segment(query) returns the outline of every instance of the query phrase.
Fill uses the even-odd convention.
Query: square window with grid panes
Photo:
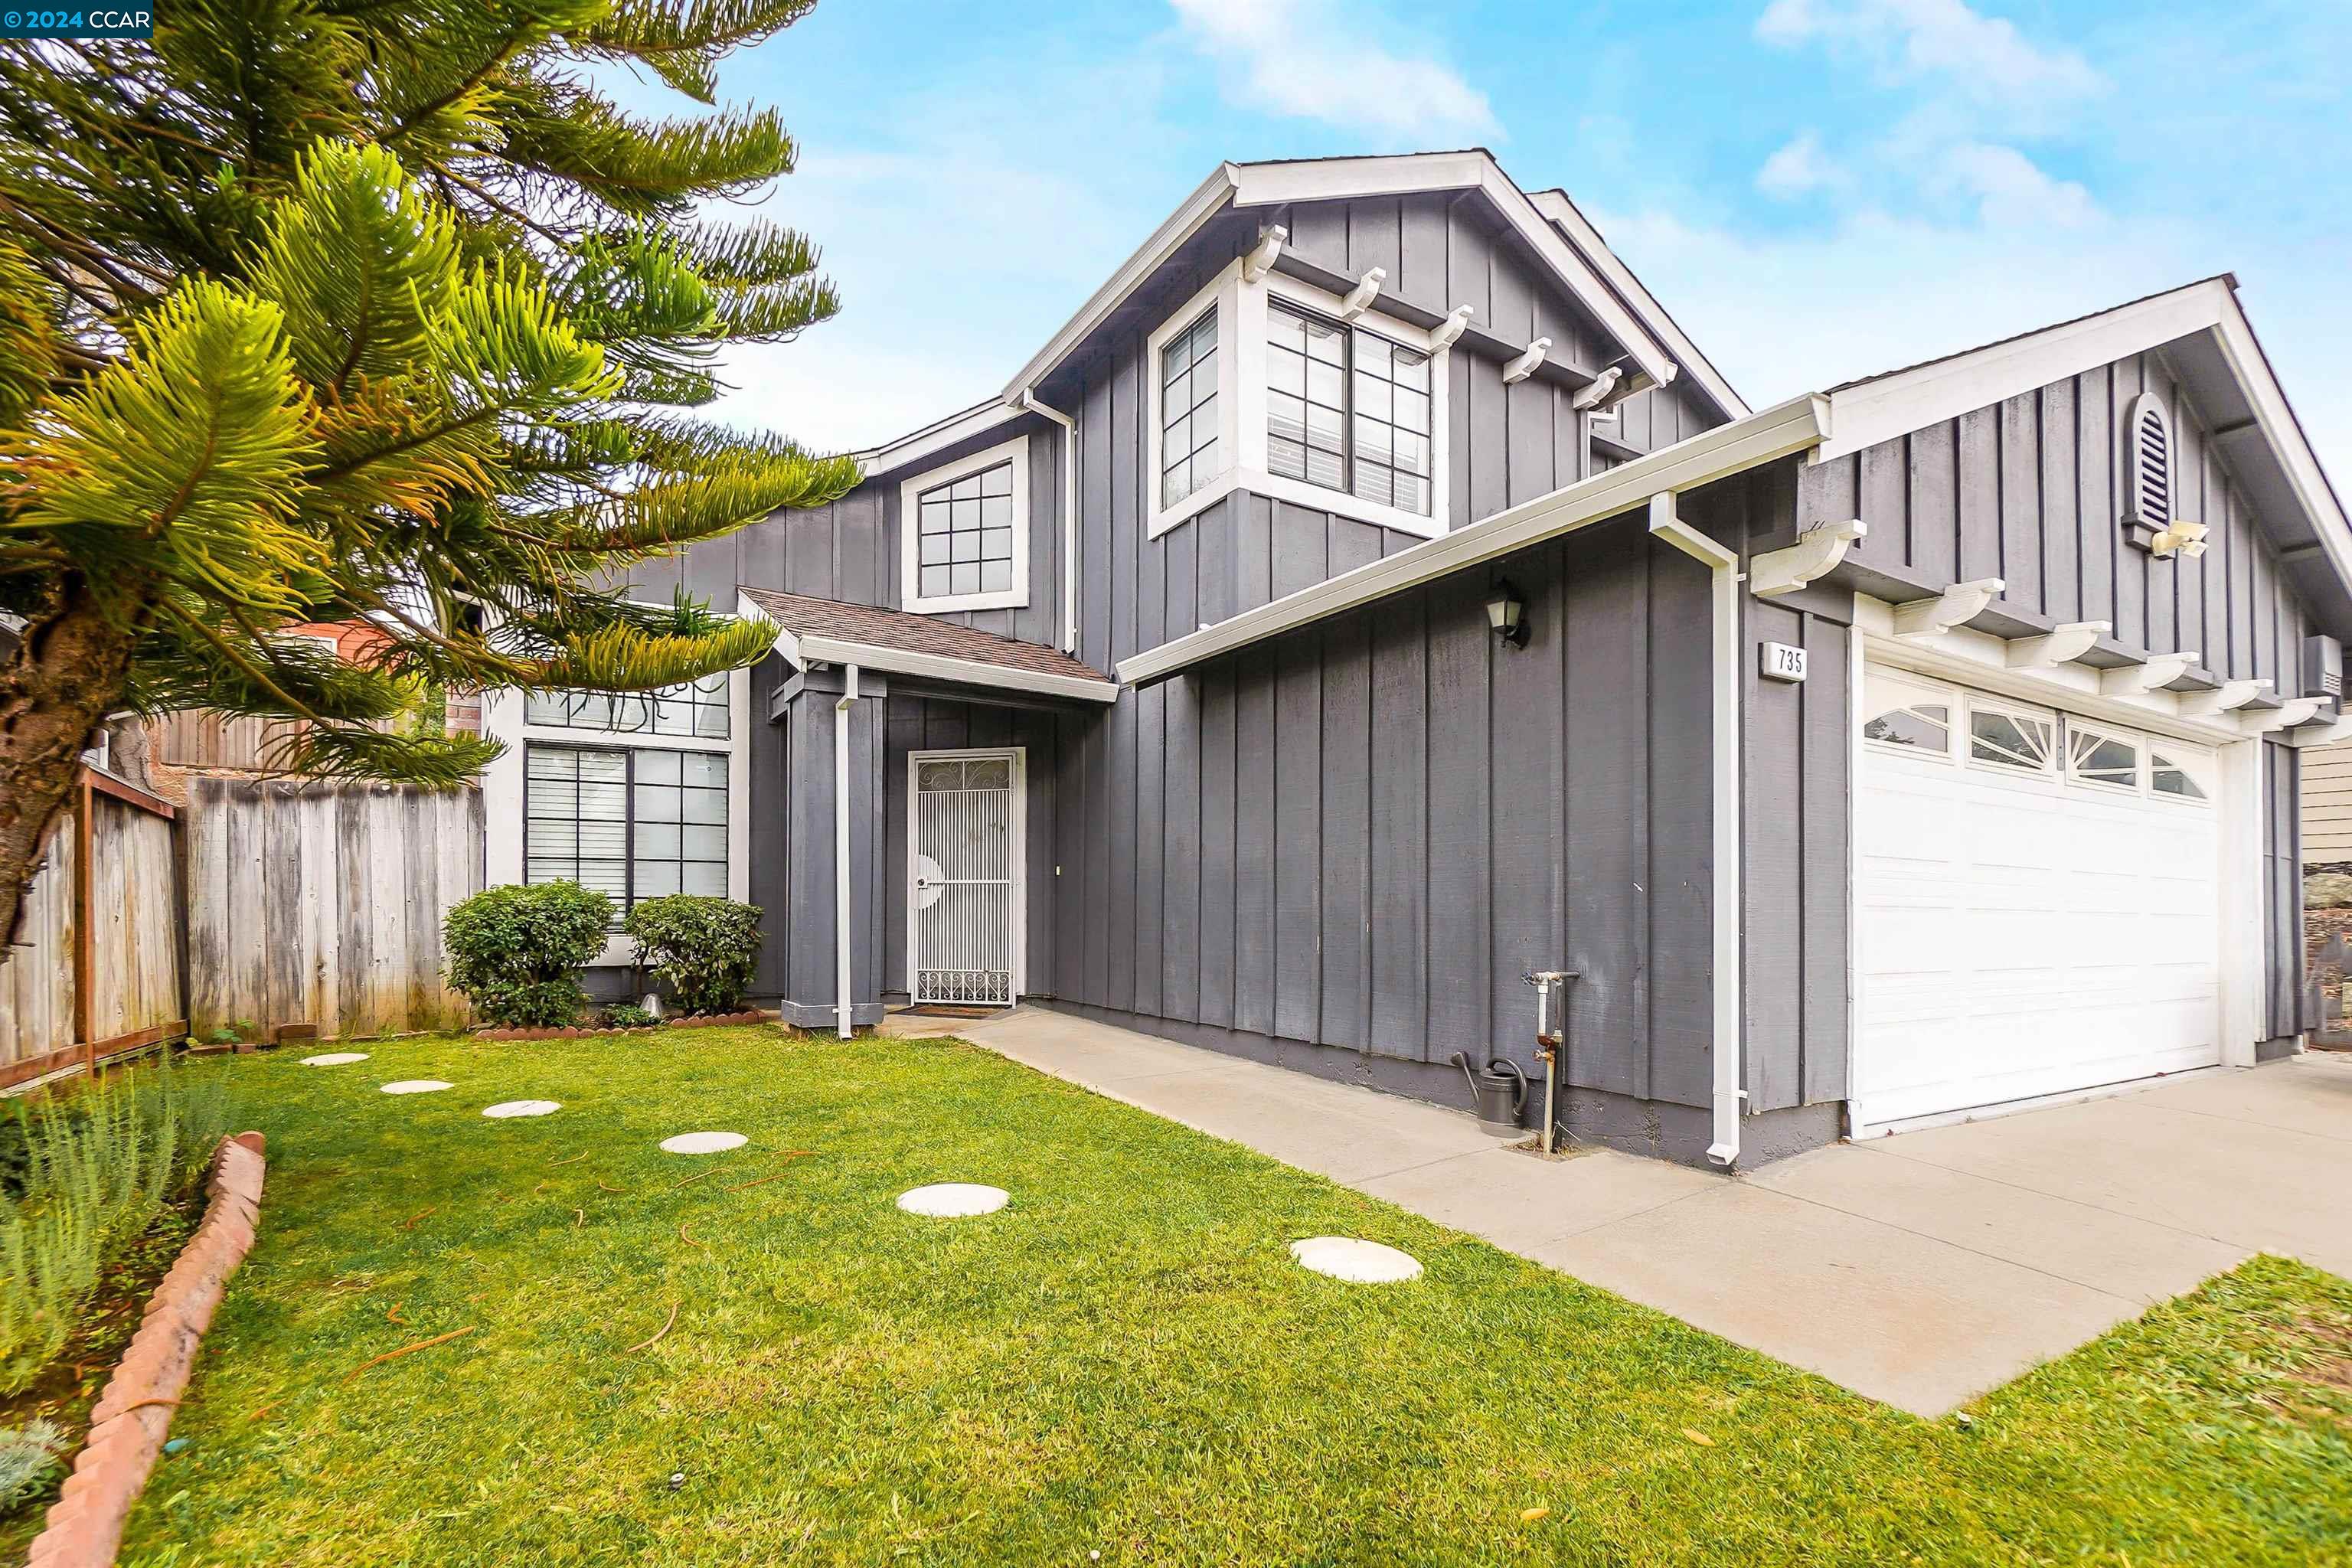
[[[1433,507],[1433,421],[1429,357],[1362,329],[1347,327],[1276,300],[1268,305],[1268,471],[1427,517]]]
[[[1160,359],[1161,506],[1172,506],[1205,486],[1219,472],[1217,313],[1213,307],[1162,348]]]
[[[921,492],[918,498],[918,594],[925,599],[971,594],[1004,592],[1013,588],[1013,462],[1009,460]]]
[[[532,690],[526,694],[525,722],[535,726],[725,740],[730,736],[730,672],[720,671],[695,681],[649,692],[606,692],[562,689]]]
[[[613,896],[618,916],[640,900],[680,892],[724,897],[727,890],[727,758],[721,754],[648,749],[605,750],[532,744],[526,748],[525,881],[572,880]]]

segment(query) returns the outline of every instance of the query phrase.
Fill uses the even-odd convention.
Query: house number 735
[[[1760,647],[1760,675],[1765,679],[1788,682],[1803,682],[1807,672],[1807,654],[1805,649],[1774,642],[1765,642]]]

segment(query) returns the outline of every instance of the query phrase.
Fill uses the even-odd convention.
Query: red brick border
[[[155,1465],[204,1335],[232,1274],[255,1240],[265,1167],[263,1133],[250,1131],[224,1140],[212,1162],[207,1210],[194,1235],[152,1296],[141,1325],[92,1413],[89,1436],[27,1558],[28,1568],[111,1568],[129,1514]]]

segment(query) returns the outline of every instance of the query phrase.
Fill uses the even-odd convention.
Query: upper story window
[[[1274,300],[1267,312],[1267,471],[1425,516],[1432,505],[1430,358],[1374,333],[1326,320],[1284,300]]]
[[[535,689],[526,692],[524,721],[533,726],[724,740],[730,736],[730,673],[722,671],[693,682],[650,692],[632,693],[564,689]]]
[[[1426,537],[1446,531],[1446,351],[1432,352],[1426,331],[1374,310],[1343,321],[1339,299],[1277,271],[1245,283],[1237,261],[1164,322],[1150,340],[1150,468],[1158,480],[1148,531],[1156,536],[1238,489]]]
[[[1218,312],[1214,306],[1161,349],[1160,357],[1160,468],[1161,506],[1174,506],[1213,479],[1220,470],[1217,334]]]
[[[1024,606],[1028,602],[1028,437],[1023,436],[905,480],[901,487],[902,605],[910,611],[929,612]]]

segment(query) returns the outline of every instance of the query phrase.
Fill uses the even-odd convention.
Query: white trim
[[[1039,384],[1135,289],[1223,206],[1234,189],[1234,165],[1221,163],[1021,369],[1003,392],[1008,400],[1023,389]]]
[[[2221,321],[2229,287],[2218,279],[1831,392],[1832,429],[1815,457],[1822,463],[1997,403],[2020,392],[2053,384],[2214,326]]]
[[[1712,752],[1712,1143],[1706,1152],[1711,1163],[1728,1169],[1740,1155],[1743,1089],[1741,900],[1741,784],[1739,712],[1744,661],[1739,656],[1740,595],[1738,554],[1678,519],[1674,493],[1663,490],[1650,498],[1648,532],[1702,563],[1711,574]]]
[[[876,447],[848,454],[859,466],[865,479],[871,479],[924,459],[958,444],[1017,419],[1025,410],[1006,399],[976,405]]]
[[[1591,262],[1566,240],[1531,200],[1482,150],[1459,152],[1229,165],[1234,177],[1234,205],[1242,208],[1445,190],[1476,189],[1486,195],[1519,237],[1596,318],[1611,337],[1624,345],[1632,361],[1657,384],[1670,384],[1679,372],[1659,334],[1631,312]],[[1746,412],[1734,397],[1732,408]]]
[[[1155,538],[1239,489],[1424,538],[1435,538],[1448,531],[1450,489],[1450,350],[1428,330],[1371,310],[1343,320],[1341,297],[1282,273],[1270,271],[1255,283],[1245,280],[1244,261],[1237,258],[1172,313],[1148,338],[1142,373],[1146,380],[1147,538]],[[1430,357],[1432,511],[1424,515],[1267,471],[1267,302],[1276,297]],[[1217,310],[1219,452],[1224,466],[1213,479],[1172,506],[1160,506],[1162,413],[1160,356],[1169,342],[1192,327],[1211,308]]]
[[[525,877],[524,757],[526,743],[535,742],[595,749],[660,750],[722,754],[728,757],[728,898],[748,902],[751,815],[747,751],[751,715],[751,673],[747,666],[730,672],[730,739],[608,731],[591,728],[540,725],[524,721],[526,693],[520,688],[493,689],[480,694],[481,734],[506,743],[506,751],[482,772],[485,887],[522,884]],[[625,966],[634,963],[634,946],[625,936],[613,934],[590,967]]]
[[[1029,537],[1033,525],[1029,490],[1029,437],[1024,434],[952,462],[912,475],[900,484],[899,521],[902,607],[910,613],[926,614],[980,609],[1025,607],[1029,602]],[[918,500],[923,493],[1007,462],[1011,463],[1012,585],[1008,590],[924,596],[917,591],[919,580]]]
[[[1573,245],[1627,300],[1680,363],[1720,406],[1728,418],[1743,417],[1753,411],[1689,339],[1632,270],[1627,268],[1563,191],[1555,189],[1528,194],[1529,201],[1541,215],[1566,229]]]
[[[860,670],[854,663],[845,669],[842,693],[834,705],[834,827],[833,867],[835,874],[835,1026],[837,1037],[845,1043],[855,1036],[854,943],[856,876],[852,874],[851,726],[854,709],[860,700]]]
[[[916,904],[912,895],[914,858],[919,851],[917,779],[919,763],[922,761],[1003,757],[1010,759],[1013,794],[1011,861],[1013,872],[1011,919],[1012,994],[1015,1003],[1027,993],[1026,957],[1028,870],[1027,858],[1026,749],[1024,744],[1006,747],[951,748],[909,752],[907,757],[907,864],[899,868],[907,887],[904,989],[912,999],[919,949]]]
[[[2268,968],[2265,948],[2266,913],[2264,854],[2267,795],[2263,775],[2263,741],[2245,738],[2217,749],[2213,797],[2219,813],[2221,894],[2220,1002],[2222,1029],[2221,1061],[2224,1066],[2251,1068],[2256,1064],[2256,1045],[2267,1036]]]
[[[1038,400],[1033,389],[1024,389],[1018,399],[1024,407],[1053,422],[1060,428],[1059,462],[1061,476],[1061,600],[1064,627],[1061,647],[1065,651],[1075,654],[1079,641],[1078,573],[1079,542],[1076,456],[1077,427],[1076,418]]]
[[[1130,685],[1154,680],[1244,647],[1639,508],[1660,491],[1680,492],[1812,446],[1821,437],[1823,409],[1818,399],[1806,395],[1702,433],[1420,544],[1120,661],[1118,677]]]

